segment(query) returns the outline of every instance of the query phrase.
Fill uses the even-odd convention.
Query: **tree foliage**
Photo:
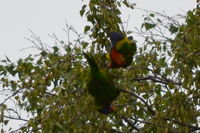
[[[188,12],[184,18],[185,20],[181,25],[175,18],[154,12],[148,12],[141,27],[137,29],[134,33],[143,38],[144,42],[138,45],[137,53],[131,66],[126,69],[109,69],[109,73],[113,76],[116,84],[121,90],[121,94],[114,103],[117,108],[115,113],[108,115],[103,115],[96,111],[93,104],[93,100],[86,90],[86,84],[88,80],[89,69],[87,63],[83,57],[82,52],[87,51],[94,55],[99,64],[103,69],[107,65],[105,53],[110,46],[110,42],[107,37],[111,31],[120,31],[128,33],[123,28],[123,23],[120,16],[121,14],[120,7],[124,5],[129,8],[134,9],[134,5],[125,0],[121,1],[113,0],[90,0],[88,5],[84,5],[80,11],[80,16],[87,17],[88,25],[84,27],[84,37],[80,34],[74,31],[72,27],[67,27],[67,34],[74,32],[78,39],[74,41],[67,41],[59,40],[55,35],[54,38],[60,45],[56,45],[51,48],[46,49],[40,39],[34,35],[31,41],[39,50],[39,55],[31,55],[14,63],[8,58],[1,60],[0,71],[1,94],[6,95],[6,99],[0,103],[0,121],[3,125],[7,125],[12,119],[24,121],[24,125],[15,131],[21,132],[50,133],[77,133],[81,132],[88,133],[104,133],[108,132],[125,133],[133,132],[178,133],[200,132],[200,28],[200,8],[198,2],[196,8]],[[16,106],[31,116],[23,119],[17,109],[10,108],[8,104],[9,100],[13,101]],[[90,40],[83,38],[89,36]],[[0,132],[4,132],[3,128]],[[9,130],[14,132],[14,129]]]

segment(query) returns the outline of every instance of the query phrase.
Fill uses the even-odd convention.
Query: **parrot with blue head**
[[[112,76],[107,73],[108,72],[104,70],[99,68],[94,59],[94,57],[83,52],[84,57],[86,58],[88,63],[90,67],[90,76],[89,80],[87,84],[87,88],[90,95],[91,94],[94,98],[95,104],[97,108],[98,111],[103,114],[109,114],[116,110],[115,109],[111,104],[119,96],[120,92],[119,88],[116,87],[113,81]]]
[[[111,32],[109,36],[111,41],[112,46],[109,55],[110,61],[109,68],[118,68],[122,67],[125,68],[129,66],[132,62],[133,60],[133,56],[136,52],[137,48],[136,43],[133,39],[133,37],[127,37],[123,34],[119,32]]]

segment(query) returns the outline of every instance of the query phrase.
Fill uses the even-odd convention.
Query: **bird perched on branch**
[[[135,42],[132,37],[125,37],[122,33],[118,32],[113,32],[109,35],[112,45],[109,55],[110,61],[109,68],[118,68],[122,67],[124,68],[128,66],[132,63],[133,57],[133,56],[136,52],[137,47]]]
[[[90,67],[90,78],[88,84],[87,82],[87,87],[90,95],[91,94],[94,98],[95,104],[99,112],[104,114],[108,114],[114,111],[115,110],[113,106],[111,105],[113,101],[117,98],[120,92],[119,88],[116,87],[111,76],[104,70],[99,68],[94,59],[93,56],[87,54],[83,52],[84,57],[86,58],[88,63]]]

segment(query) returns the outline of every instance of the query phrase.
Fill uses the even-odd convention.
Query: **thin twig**
[[[8,100],[19,93],[21,89],[19,90],[18,90],[11,95],[7,97],[4,101],[0,103],[0,107],[1,106]]]
[[[10,116],[8,116],[0,114],[0,117],[2,117],[15,120],[20,120],[28,122],[29,120],[21,118],[22,117],[18,118]]]
[[[150,122],[139,120],[135,118],[130,117],[132,118],[131,119],[138,122],[148,124],[152,124]]]
[[[181,83],[175,82],[172,80],[166,78],[163,80],[162,78],[155,76],[151,76],[149,75],[145,77],[134,78],[130,80],[134,80],[136,81],[147,80],[151,80],[151,81],[163,84],[167,84],[166,85],[171,83],[175,85],[181,85]]]

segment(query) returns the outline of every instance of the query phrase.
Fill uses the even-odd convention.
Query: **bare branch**
[[[19,93],[17,92],[20,92],[20,90],[18,90],[11,95],[7,97],[4,101],[0,103],[0,107],[1,106],[8,100]]]
[[[21,118],[20,116],[20,118],[9,116],[4,115],[0,114],[0,117],[2,117],[15,120],[25,121],[28,122],[29,120]]]

